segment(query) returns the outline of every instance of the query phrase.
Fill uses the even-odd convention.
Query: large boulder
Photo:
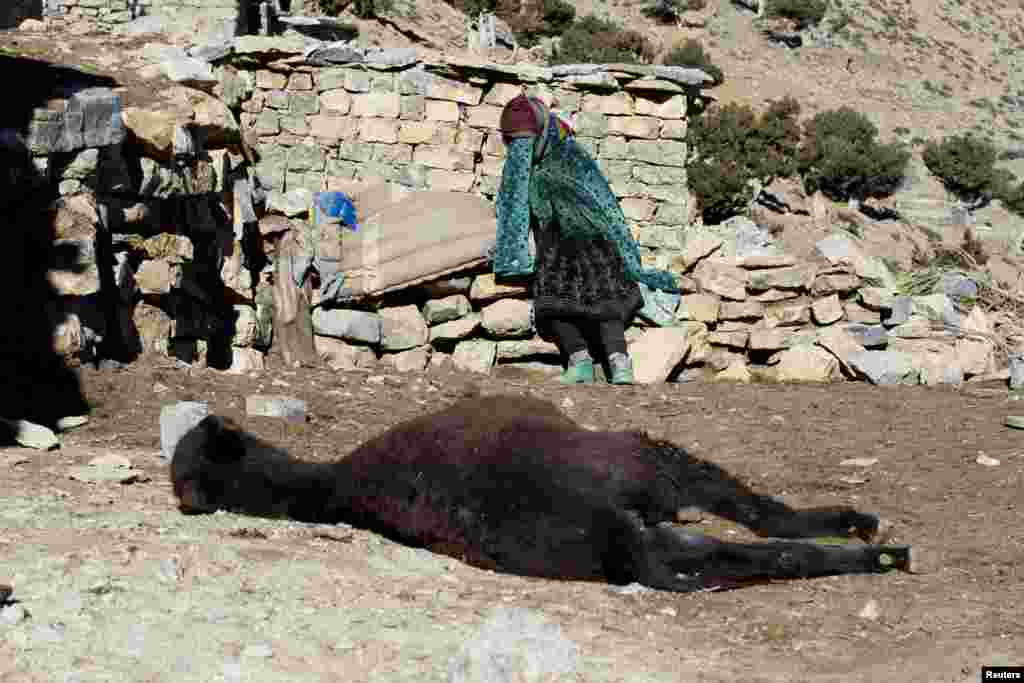
[[[642,384],[666,381],[674,371],[685,359],[691,362],[703,361],[710,353],[711,349],[707,341],[708,331],[706,324],[696,322],[683,322],[678,327],[653,328],[645,330],[628,344],[628,349],[634,364],[634,376],[636,382]]]
[[[801,345],[779,352],[775,358],[775,369],[777,382],[800,382],[825,383],[841,379],[842,375],[839,368],[839,362],[831,353],[817,346]]]

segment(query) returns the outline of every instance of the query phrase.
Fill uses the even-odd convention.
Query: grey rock
[[[398,77],[398,84],[399,92],[404,95],[426,95],[428,91],[430,84],[434,79],[434,76],[422,69],[422,66],[402,72]]]
[[[912,307],[911,318],[922,317],[930,321],[941,321],[946,328],[954,330],[960,327],[960,317],[951,298],[945,294],[940,293],[923,296],[916,296],[912,298]]]
[[[430,341],[450,341],[462,339],[473,334],[482,323],[482,316],[478,313],[472,313],[464,317],[454,320],[436,325],[430,328]]]
[[[779,251],[772,246],[773,241],[769,232],[744,216],[737,216],[724,221],[723,226],[735,231],[736,239],[735,256],[744,257],[775,254]]]
[[[314,310],[312,318],[314,330],[316,334],[369,344],[376,344],[381,342],[383,319],[377,314],[368,312],[344,309],[325,309],[318,307]]]
[[[213,63],[231,54],[234,50],[232,42],[227,40],[223,40],[202,45],[197,45],[190,48],[186,53],[191,57],[204,62]]]
[[[203,420],[209,413],[208,404],[201,402],[184,401],[162,406],[160,420],[161,448],[161,458],[163,462],[168,463],[172,460],[176,445],[186,432]]]
[[[964,373],[962,368],[958,366],[947,366],[943,371],[941,382],[942,383],[959,386],[964,382]]]
[[[314,66],[322,66],[332,64],[361,63],[364,61],[364,52],[361,48],[346,41],[339,41],[332,43],[316,45],[307,48],[303,55],[305,63]]]
[[[493,611],[474,637],[463,644],[459,652],[448,662],[448,683],[509,683],[530,679],[554,680],[577,671],[579,655],[577,646],[563,636],[558,625],[548,621],[540,614],[525,609],[499,607]]]
[[[898,296],[893,298],[888,313],[883,319],[883,324],[890,327],[902,324],[908,321],[913,309],[913,298],[909,296]]]
[[[180,564],[176,558],[166,558],[160,561],[158,566],[157,573],[160,580],[170,583],[175,583],[179,581],[181,576],[181,568]]]
[[[28,619],[29,615],[28,611],[20,604],[11,604],[0,609],[0,623],[12,626],[16,625]]]
[[[70,124],[70,117],[77,114],[81,116],[83,143],[85,147],[102,147],[119,144],[125,139],[126,131],[121,116],[121,100],[118,94],[107,88],[89,88],[76,93],[68,102],[65,117],[66,124]]]
[[[939,286],[942,292],[948,296],[958,298],[966,298],[973,299],[978,296],[978,286],[976,282],[960,273],[947,271],[943,273]]]
[[[163,61],[160,65],[162,71],[170,80],[185,85],[202,89],[211,87],[219,81],[214,75],[208,62],[186,56],[180,58]]]
[[[234,683],[242,681],[242,665],[239,657],[229,657],[224,662],[222,666],[222,676],[227,683]]]
[[[870,382],[877,385],[918,384],[919,373],[914,367],[912,354],[894,351],[868,351],[851,354],[848,358],[849,363],[860,373],[867,377]]]
[[[471,311],[471,306],[467,297],[463,294],[455,294],[445,297],[426,301],[423,307],[423,316],[430,325],[451,321],[466,315]],[[464,291],[468,289],[469,285],[468,281]]]
[[[888,342],[888,334],[884,326],[878,325],[871,325],[860,323],[852,323],[846,326],[846,331],[859,343],[863,346],[868,349],[878,348],[886,346]]]
[[[33,641],[41,643],[58,643],[62,641],[67,627],[62,623],[58,622],[36,625],[32,630],[31,634]]]
[[[1008,354],[1009,358],[1009,369],[1010,373],[1009,384],[1011,389],[1016,390],[1024,387],[1024,352],[1012,352]]]
[[[280,213],[290,218],[307,216],[312,205],[313,197],[312,192],[305,188],[297,188],[284,193],[273,190],[268,193],[266,204],[267,211]]]
[[[292,422],[306,422],[306,403],[300,399],[283,396],[269,396],[253,395],[246,398],[246,415],[282,418]]]
[[[637,313],[642,319],[660,326],[668,326],[674,324],[676,311],[682,298],[680,294],[651,289],[641,282],[640,287],[643,297],[643,305]]]
[[[12,420],[0,417],[0,431],[10,434],[15,442],[25,447],[41,450],[48,450],[59,447],[60,443],[54,432],[47,427],[24,420]]]
[[[65,112],[53,112],[37,109],[29,125],[25,143],[35,155],[44,155],[59,152],[69,152],[88,147],[104,147],[120,144],[125,136],[125,129],[121,119],[120,96],[107,88],[87,88],[76,93],[69,98]]]
[[[681,85],[694,86],[700,87],[713,82],[714,78],[701,69],[676,66],[654,65],[654,75],[658,78],[670,81]]]
[[[489,373],[494,363],[496,355],[496,343],[488,340],[470,340],[459,342],[455,348],[451,360],[458,370],[482,373]],[[446,323],[450,325],[454,323]]]
[[[557,78],[568,76],[575,76],[590,75],[606,71],[608,66],[600,64],[563,64],[550,67],[551,75]]]
[[[285,57],[301,55],[307,50],[306,40],[299,35],[285,36],[243,35],[234,37],[233,42],[235,53],[250,55],[256,59],[264,59],[269,60],[278,57]]]
[[[418,60],[416,48],[410,47],[388,48],[372,47],[367,49],[364,55],[364,61],[367,66],[380,69],[403,68],[415,64]]]
[[[125,654],[131,657],[142,657],[145,653],[145,627],[141,624],[133,624],[129,627],[126,641]]]
[[[386,351],[402,351],[426,344],[429,338],[429,333],[426,322],[416,306],[411,305],[380,308],[379,314],[382,319],[382,331],[381,348]]]

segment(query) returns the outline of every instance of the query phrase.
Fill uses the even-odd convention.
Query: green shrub
[[[561,35],[572,26],[575,19],[575,7],[564,0],[542,0],[535,13],[531,15],[518,14],[513,20],[506,19],[516,32],[517,41],[522,45],[529,47],[535,45],[541,37]],[[499,10],[505,9],[505,5],[500,5]]]
[[[613,22],[592,15],[588,15],[572,24],[562,35],[557,51],[551,60],[552,64],[593,63],[638,63],[649,62],[653,56],[653,48],[650,42],[640,33],[622,28]]]
[[[791,175],[796,169],[795,157],[800,138],[800,129],[798,124],[799,104],[791,97],[770,104],[768,109],[759,116],[747,105],[732,104],[711,109],[691,122],[688,135],[694,154],[687,164],[688,184],[695,195],[705,222],[715,223],[742,212],[754,197],[754,179],[768,184],[773,178]]]
[[[471,17],[475,17],[482,13],[488,13],[497,12],[498,8],[498,0],[447,0],[447,3]]]
[[[362,19],[366,19],[385,14],[393,9],[393,0],[354,0],[351,6],[354,15]]]
[[[999,197],[1005,208],[1010,211],[1020,216],[1024,216],[1024,180],[1014,187],[1010,187],[1004,190]]]
[[[932,141],[927,144],[923,152],[923,159],[930,172],[939,178],[950,192],[967,201],[977,201],[987,197],[991,197],[996,189],[995,163],[997,158],[997,149],[990,143],[970,134],[949,136],[938,143]]]
[[[701,43],[697,40],[688,39],[682,44],[672,49],[665,57],[664,63],[670,65],[697,68],[702,70],[714,79],[712,87],[722,84],[725,79],[724,74],[720,67],[711,62],[710,58],[705,52]]]
[[[827,196],[836,200],[846,200],[851,198],[882,197],[892,194],[901,183],[910,152],[900,143],[882,144],[877,141],[877,127],[864,115],[848,107],[838,109],[821,112],[805,125],[803,138],[798,157],[798,166],[808,193],[820,190]]]
[[[813,25],[821,22],[825,15],[828,7],[828,0],[764,0],[768,3],[765,8],[765,14],[770,17],[789,19],[802,25]]]
[[[797,158],[801,136],[801,130],[799,124],[800,104],[795,98],[788,96],[780,100],[770,102],[768,108],[762,114],[756,130],[757,147],[754,151],[756,157],[751,162],[757,176],[766,181],[776,178],[782,178],[794,175],[798,172]]]

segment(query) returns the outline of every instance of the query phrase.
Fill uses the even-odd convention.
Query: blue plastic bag
[[[358,225],[355,207],[350,198],[342,192],[337,191],[317,192],[314,197],[315,223],[319,224],[323,219],[338,219],[353,231],[358,230]]]

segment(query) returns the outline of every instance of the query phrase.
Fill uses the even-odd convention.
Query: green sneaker
[[[619,353],[613,353],[608,357],[608,362],[611,372],[609,383],[619,385],[630,385],[634,383],[634,378],[633,367],[631,359],[627,354]]]
[[[594,382],[594,364],[592,358],[588,358],[580,360],[571,361],[566,369],[559,378],[559,382],[563,384],[582,384]]]

